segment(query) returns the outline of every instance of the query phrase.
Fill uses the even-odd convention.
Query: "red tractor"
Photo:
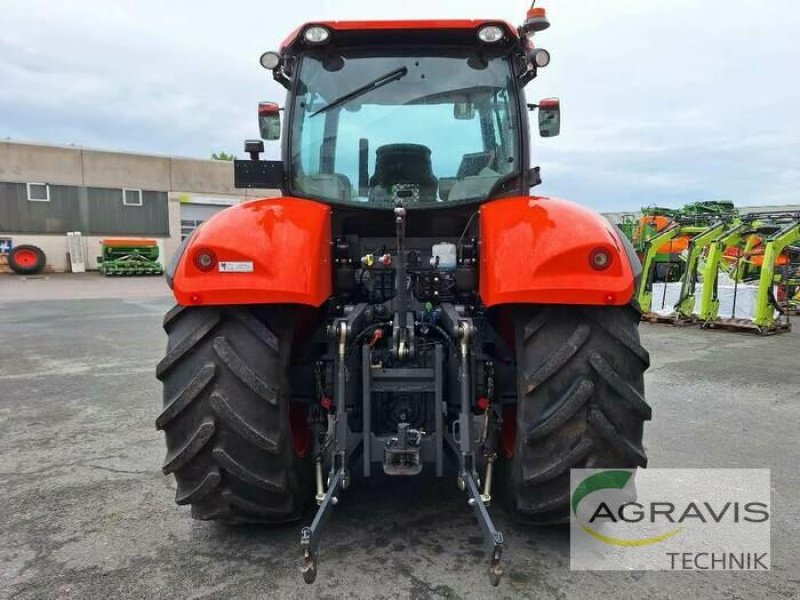
[[[551,99],[527,105],[523,89],[549,61],[549,53],[533,45],[533,35],[549,26],[543,8],[531,8],[521,28],[497,20],[313,22],[296,29],[276,52],[264,53],[260,62],[288,92],[285,107],[262,102],[258,113],[262,139],[282,139],[282,160],[261,160],[262,140],[245,142],[250,159],[234,162],[237,187],[280,188],[282,195],[227,208],[199,227],[180,249],[166,273],[178,304],[163,320],[169,347],[156,372],[163,385],[163,408],[156,425],[166,433],[167,455],[162,471],[176,476],[176,503],[190,506],[195,519],[276,523],[299,519],[311,501],[319,505],[312,523],[301,531],[304,580],[314,581],[322,526],[352,481],[377,474],[407,478],[425,471],[457,481],[481,527],[487,545],[491,583],[500,581],[503,538],[486,510],[492,498],[503,501],[513,516],[536,525],[567,521],[570,468],[644,467],[643,424],[652,414],[643,396],[643,374],[650,360],[637,332],[640,315],[632,297],[641,266],[628,240],[599,214],[562,199],[529,195],[540,181],[538,168],[530,168],[529,111],[538,110],[539,131],[544,138],[559,134],[559,101]]]

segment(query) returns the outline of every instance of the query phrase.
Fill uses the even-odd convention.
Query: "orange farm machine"
[[[168,444],[163,470],[177,479],[176,503],[191,506],[193,518],[235,523],[280,523],[303,518],[305,507],[316,502],[316,513],[300,534],[303,579],[315,580],[324,524],[360,480],[381,477],[451,476],[482,531],[491,583],[499,583],[505,540],[488,511],[498,501],[517,519],[542,525],[567,521],[570,468],[644,468],[643,425],[652,415],[644,396],[643,374],[650,360],[637,335],[640,316],[634,294],[642,267],[631,243],[600,215],[575,203],[530,192],[540,182],[539,169],[530,167],[529,115],[533,114],[542,138],[560,133],[560,102],[551,98],[529,105],[524,91],[551,59],[533,40],[550,25],[542,7],[531,7],[521,27],[500,20],[366,21],[308,22],[291,33],[275,52],[265,52],[259,62],[287,92],[285,103],[263,102],[257,107],[261,138],[244,143],[251,158],[234,162],[237,187],[281,189],[281,195],[227,208],[204,223],[186,240],[166,271],[177,303],[164,319],[169,347],[156,372],[163,385],[163,411],[156,421]],[[263,160],[264,141],[281,139],[281,159]]]

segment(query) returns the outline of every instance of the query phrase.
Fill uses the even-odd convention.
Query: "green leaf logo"
[[[571,505],[572,506],[573,514],[577,515],[576,509],[582,499],[591,493],[604,489],[623,489],[633,475],[632,471],[615,470],[613,471],[604,471],[593,475],[585,479],[578,485],[573,493]]]
[[[623,489],[633,477],[634,470],[609,470],[593,474],[585,479],[577,486],[572,495],[571,506],[573,513],[577,518],[577,508],[582,500],[590,494],[600,490],[609,489]],[[677,528],[658,536],[633,539],[624,539],[603,534],[581,523],[580,528],[586,533],[601,542],[610,545],[628,547],[637,547],[646,546],[658,543],[670,538],[680,533],[681,528]]]

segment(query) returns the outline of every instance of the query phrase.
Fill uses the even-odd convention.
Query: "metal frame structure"
[[[363,423],[361,432],[352,431],[348,422],[346,399],[348,395],[346,370],[351,333],[360,330],[368,304],[360,304],[352,308],[347,316],[334,322],[333,333],[338,341],[335,363],[334,413],[329,416],[328,428],[319,454],[315,459],[318,510],[311,524],[302,529],[300,543],[304,561],[301,571],[305,582],[310,583],[316,579],[322,531],[343,491],[347,489],[351,480],[350,465],[354,453],[360,446],[362,450],[363,476],[370,478],[373,464],[383,464],[384,471],[392,475],[415,475],[421,471],[421,455],[432,456],[436,477],[442,477],[444,472],[444,443],[458,458],[458,488],[467,494],[467,505],[472,508],[482,533],[489,560],[488,574],[492,584],[497,586],[503,573],[501,562],[505,536],[496,527],[487,509],[491,501],[491,490],[495,452],[490,447],[485,453],[485,474],[482,491],[476,453],[488,440],[489,415],[476,419],[472,412],[471,367],[475,360],[472,349],[475,330],[471,319],[460,315],[455,306],[446,303],[441,305],[443,329],[458,346],[458,371],[460,410],[452,431],[444,431],[444,349],[442,343],[434,346],[434,367],[375,368],[369,361],[369,345],[361,345]],[[397,389],[400,384],[405,391],[410,390],[433,393],[435,400],[435,430],[431,433],[400,430],[397,437],[375,435],[372,430],[372,393]],[[388,452],[417,458],[389,471],[393,462],[387,459]],[[328,484],[324,487],[322,472],[325,464],[329,465]],[[480,435],[475,437],[475,431],[480,428]]]
[[[800,275],[793,272],[791,263],[781,268],[779,263],[800,239],[800,213],[784,212],[753,212],[740,216],[728,204],[712,203],[711,206],[689,205],[680,213],[651,209],[646,215],[663,214],[672,220],[665,228],[639,241],[643,257],[643,273],[637,289],[637,298],[645,320],[675,324],[702,323],[703,327],[754,330],[766,335],[790,330],[789,316],[800,302],[792,298],[793,282],[800,281]],[[681,257],[682,269],[680,294],[673,314],[663,316],[652,312],[653,299],[652,294],[654,278],[660,247],[686,234],[691,234],[685,257]],[[747,280],[759,282],[753,319],[735,318],[737,287]],[[718,283],[720,270],[728,271],[735,284],[733,314],[729,317],[719,317]],[[735,250],[735,262],[728,270],[724,266],[725,250]],[[780,284],[785,289],[783,305],[776,297],[775,284]],[[703,283],[698,307],[696,296],[697,284],[701,278]],[[669,257],[666,265],[673,264]]]

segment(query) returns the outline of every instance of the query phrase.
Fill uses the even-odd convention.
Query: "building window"
[[[181,220],[181,240],[183,240],[190,236],[195,229],[204,222],[201,220]]]
[[[123,206],[143,206],[142,195],[142,191],[139,189],[123,189]]]
[[[44,183],[27,183],[27,198],[29,201],[50,202],[49,185]]]

